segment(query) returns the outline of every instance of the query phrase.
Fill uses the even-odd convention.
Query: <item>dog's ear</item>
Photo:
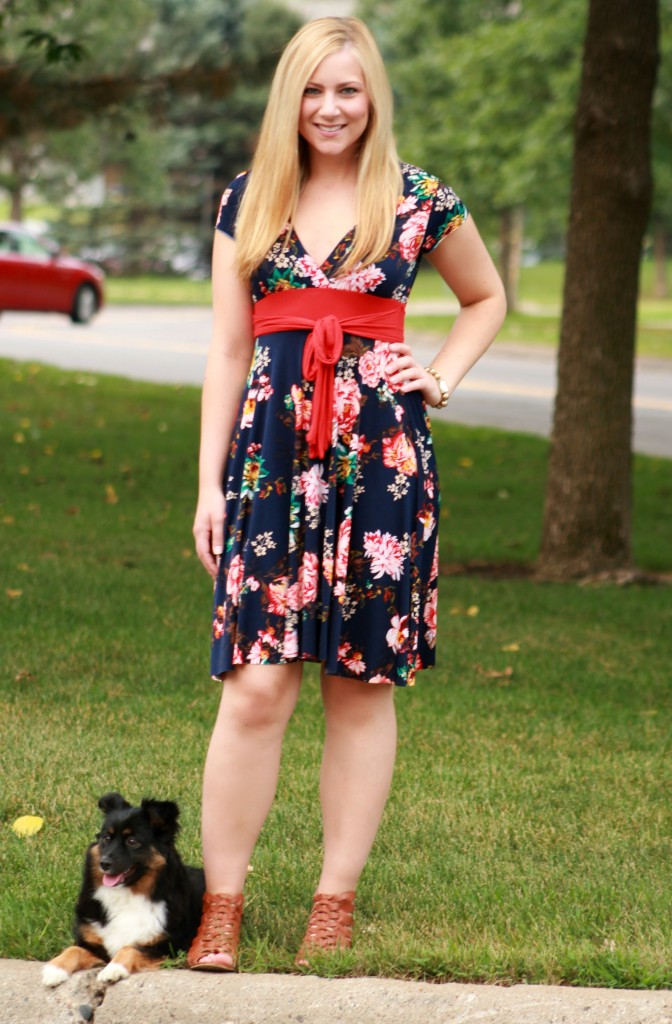
[[[169,839],[174,839],[179,830],[178,818],[179,814],[178,805],[172,801],[158,801],[153,799],[143,798],[141,805],[142,809],[146,814],[154,831],[162,834]]]
[[[113,810],[119,810],[128,808],[132,805],[117,792],[110,792],[100,797],[98,801],[98,808],[106,814]]]

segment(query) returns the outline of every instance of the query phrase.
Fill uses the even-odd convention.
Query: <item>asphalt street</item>
[[[88,326],[72,325],[67,318],[57,315],[6,313],[0,317],[0,356],[21,360],[38,361],[68,369],[118,375],[164,383],[201,385],[210,336],[211,312],[205,307],[108,307]],[[549,436],[556,383],[555,353],[551,350],[495,343],[452,396],[447,409],[436,415],[454,422],[494,427],[544,436]],[[637,363],[634,403],[634,450],[646,454],[672,458],[672,361],[642,359]],[[429,362],[435,352],[424,337],[410,339],[420,360]]]

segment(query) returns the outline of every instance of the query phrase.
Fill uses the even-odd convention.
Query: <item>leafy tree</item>
[[[627,570],[630,566],[632,393],[636,312],[641,248],[651,203],[650,133],[652,101],[658,57],[658,0],[590,0],[581,85],[576,120],[570,220],[556,399],[539,570],[542,576],[561,579]]]
[[[546,224],[556,233],[564,220],[567,201],[571,144],[571,121],[580,68],[580,45],[586,0],[527,0],[514,4],[479,3],[447,5],[419,4],[406,16],[397,2],[384,8],[394,26],[384,26],[382,13],[377,16],[383,43],[387,46],[397,109],[397,132],[402,153],[447,177],[479,213],[479,220],[491,234],[493,214],[499,221],[500,267],[511,309],[516,306],[524,208],[544,210]]]

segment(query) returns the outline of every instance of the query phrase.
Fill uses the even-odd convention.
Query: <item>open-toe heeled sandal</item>
[[[296,966],[304,967],[309,966],[311,954],[350,948],[352,941],[352,935],[355,892],[351,891],[339,895],[319,894],[314,896],[312,909],[305,935],[295,962]]]
[[[236,966],[243,905],[243,895],[215,894],[205,893],[203,900],[203,911],[199,928],[187,955],[188,966],[193,970],[232,971]]]

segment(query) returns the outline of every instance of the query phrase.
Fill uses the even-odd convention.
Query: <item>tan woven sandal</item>
[[[203,908],[200,926],[187,955],[188,966],[194,970],[223,971],[233,971],[236,965],[243,904],[243,895],[215,894],[205,893],[203,900]],[[230,963],[215,959],[203,959],[209,957],[223,956],[230,958]]]
[[[310,966],[310,958],[311,954],[350,948],[352,941],[352,935],[355,892],[349,891],[339,895],[319,894],[314,896],[312,909],[304,939],[295,960],[295,965],[302,967]]]

